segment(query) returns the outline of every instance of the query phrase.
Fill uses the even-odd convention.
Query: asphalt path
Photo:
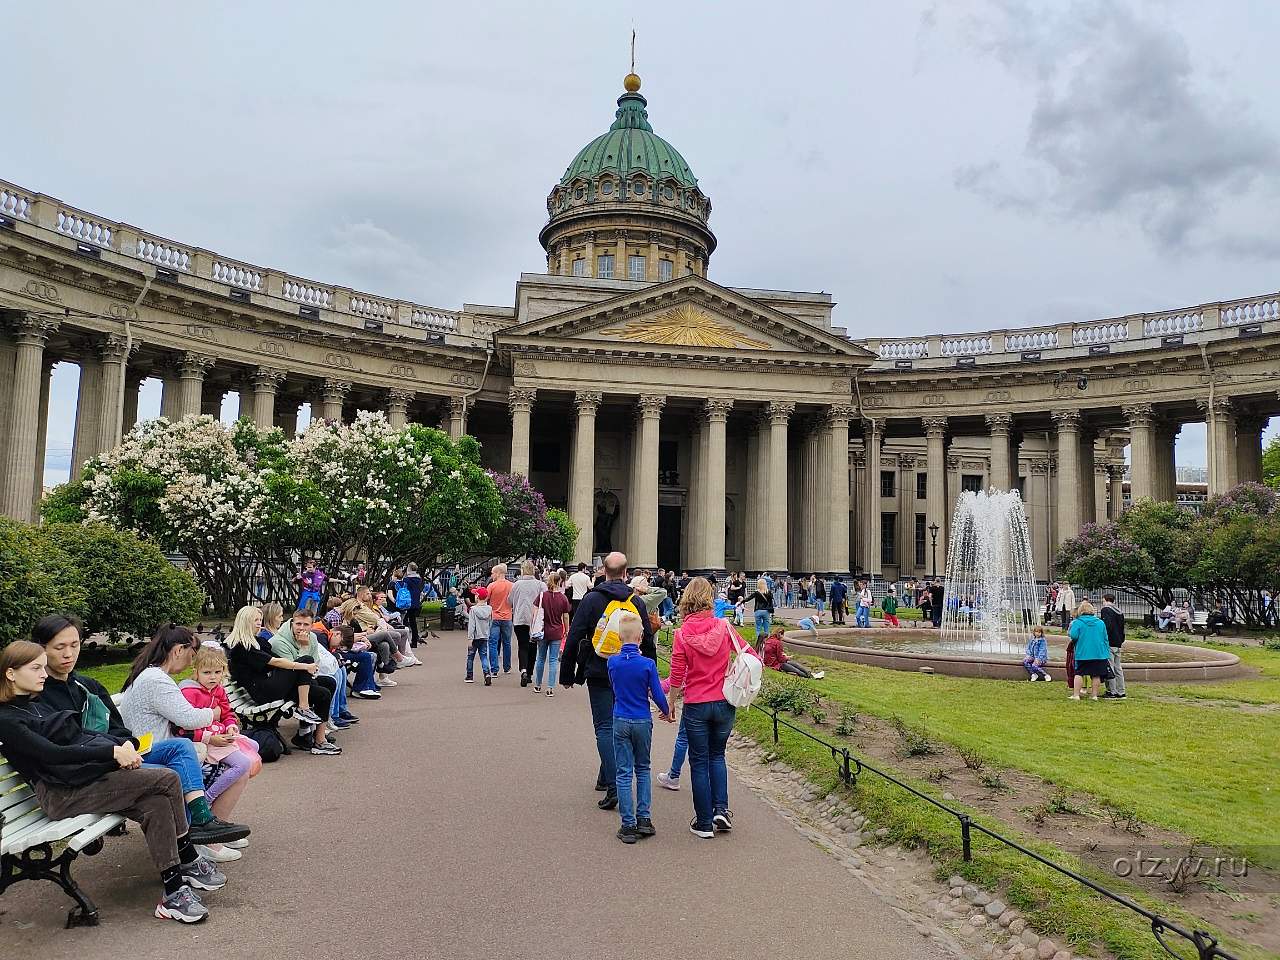
[[[379,702],[352,701],[363,722],[339,735],[345,754],[333,758],[294,754],[267,768],[246,792],[236,815],[255,830],[242,860],[223,867],[231,882],[220,892],[204,895],[212,915],[206,923],[189,927],[151,917],[159,885],[136,824],[126,837],[109,837],[101,854],[77,861],[76,877],[102,910],[98,928],[62,929],[69,900],[52,883],[23,882],[0,897],[0,957],[76,958],[115,957],[171,959],[195,950],[219,958],[449,958],[459,960],[692,957],[769,958],[941,958],[940,946],[918,933],[833,859],[731,777],[734,833],[703,841],[688,833],[692,795],[654,788],[655,837],[629,847],[616,840],[617,814],[598,811],[593,787],[597,763],[585,690],[558,688],[554,700],[520,687],[515,672],[489,686],[463,683],[465,640],[452,632],[418,653],[427,665],[396,674],[402,682]],[[654,774],[670,759],[675,726],[657,722],[654,741]]]

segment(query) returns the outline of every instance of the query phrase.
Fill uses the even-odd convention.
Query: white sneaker
[[[814,679],[823,679],[825,676],[825,671],[817,671],[812,674]]]
[[[218,863],[231,862],[241,859],[242,855],[239,849],[233,848],[229,845],[222,845],[217,848],[198,844],[196,848],[199,854],[206,859]]]
[[[673,791],[678,791],[680,787],[679,779],[670,777],[665,771],[657,775],[657,782],[664,788]]]
[[[249,845],[249,838],[246,837],[239,840],[229,841],[223,844],[223,846],[239,850],[246,849]]]
[[[390,678],[386,678],[379,681],[379,685],[383,687],[394,687],[398,685],[398,682]]]

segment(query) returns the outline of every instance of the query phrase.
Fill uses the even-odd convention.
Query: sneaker
[[[484,677],[484,685],[488,686],[492,686],[492,678],[489,674]]]
[[[290,743],[294,748],[304,752],[308,751],[314,743],[314,737],[308,732],[301,732],[290,739]]]
[[[536,694],[543,692],[541,686],[535,684],[532,689]]]
[[[313,744],[310,750],[311,755],[330,756],[336,756],[341,754],[341,749],[335,745],[326,741],[321,744]]]
[[[520,675],[520,685],[522,688],[529,685],[529,677],[526,671],[521,670]]]
[[[184,885],[176,892],[165,896],[155,909],[155,918],[170,919],[190,924],[198,923],[207,919],[209,912],[190,887]]]
[[[322,722],[321,718],[310,709],[296,708],[294,712],[296,717],[300,720],[309,724],[316,725]]]
[[[356,691],[354,695],[361,698],[374,700],[381,699],[381,693],[373,689],[365,689],[367,690]]]
[[[355,724],[360,722],[360,718],[346,710],[342,710],[339,715],[341,719],[345,720],[349,724]]]
[[[608,791],[608,785],[598,780],[594,787],[594,791],[603,793]]]
[[[702,828],[698,826],[696,817],[690,823],[689,828],[691,833],[700,838],[707,839],[714,838],[714,829]]]
[[[713,826],[716,831],[721,832],[728,832],[732,830],[732,813],[728,809],[713,814]]]
[[[668,790],[677,791],[680,789],[679,777],[671,777],[667,772],[662,772],[657,775],[657,780],[660,786]]]
[[[389,678],[385,678],[379,681],[380,685],[386,687],[394,687],[398,685],[398,682]]]
[[[636,827],[623,825],[619,829],[616,835],[619,840],[626,844],[636,844],[640,838],[637,832]]]
[[[825,671],[817,671],[813,673],[813,679],[819,680],[825,678]]]
[[[352,724],[348,721],[344,720],[340,718],[331,718],[330,723],[330,727],[337,729],[344,729],[350,727]]]
[[[637,821],[635,831],[640,838],[647,838],[655,835],[656,831],[650,818],[640,817]]]
[[[616,793],[612,794],[606,792],[605,796],[597,802],[598,809],[609,811],[615,809],[618,805],[619,800]]]
[[[546,691],[546,697],[550,698],[554,698],[555,694],[552,688],[548,687]]]
[[[249,839],[246,837],[238,840],[230,841],[222,845],[224,846],[238,850],[245,850],[249,845]]]
[[[464,678],[464,683],[473,684],[475,681],[473,677],[468,676]],[[486,675],[486,680],[488,679]]]
[[[248,826],[225,821],[213,816],[209,821],[199,824],[192,824],[189,828],[188,835],[192,843],[205,845],[212,844],[224,844],[243,839],[249,836],[251,831]]]
[[[210,861],[198,857],[193,863],[182,865],[182,878],[185,883],[196,889],[210,891],[217,891],[226,885],[227,878],[216,869]]]
[[[242,855],[240,850],[226,845],[221,845],[214,847],[203,845],[197,845],[196,849],[200,856],[206,860],[217,863],[231,862],[241,859]]]

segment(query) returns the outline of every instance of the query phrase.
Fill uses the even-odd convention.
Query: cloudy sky
[[[1280,4],[990,1],[886,4],[739,2],[649,6],[642,11],[582,2],[222,3],[195,11],[149,2],[26,4],[7,13],[10,44],[0,68],[9,88],[0,176],[94,212],[238,258],[312,278],[442,306],[511,302],[516,275],[545,267],[536,235],[545,218],[545,196],[579,147],[608,126],[627,65],[630,29],[639,32],[637,61],[655,130],[679,147],[712,199],[719,246],[710,275],[723,284],[828,291],[838,300],[837,320],[855,336],[980,329],[1110,316],[1272,292],[1280,246],[1280,102],[1274,72]],[[65,478],[74,405],[75,367],[56,370],[47,479]],[[1179,463],[1204,464],[1203,426],[1187,425],[1179,444]],[[158,411],[158,385],[147,382],[142,415]]]

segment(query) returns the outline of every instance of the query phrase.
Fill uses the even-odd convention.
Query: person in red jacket
[[[765,666],[775,670],[810,679],[822,679],[825,675],[823,671],[812,672],[802,664],[793,660],[784,652],[783,641],[784,626],[776,626],[766,639],[763,650],[763,661]]]

